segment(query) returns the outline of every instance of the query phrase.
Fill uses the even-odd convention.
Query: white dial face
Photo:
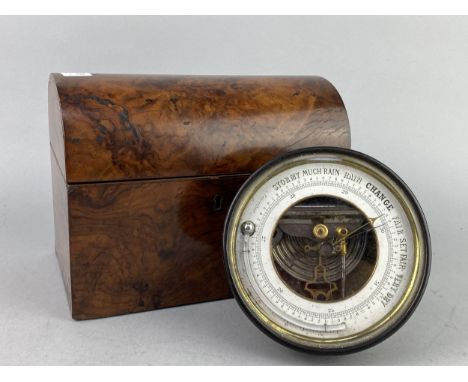
[[[390,321],[402,306],[418,275],[417,268],[421,265],[415,253],[419,248],[415,233],[420,227],[408,213],[410,209],[400,194],[396,194],[395,184],[374,173],[361,163],[338,160],[332,154],[322,154],[310,160],[299,160],[267,177],[238,211],[236,222],[238,228],[233,235],[235,286],[248,301],[246,305],[261,323],[268,321],[269,330],[278,330],[277,336],[286,334],[304,345],[310,339],[324,347],[336,347],[344,338],[350,343],[363,341],[371,329],[378,331],[381,324]]]

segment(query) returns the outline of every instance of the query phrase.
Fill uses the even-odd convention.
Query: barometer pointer
[[[368,218],[368,222],[367,222],[349,233],[341,238],[332,242],[333,247],[334,246],[340,242],[350,237],[350,236],[355,234],[363,228],[369,225],[369,224],[373,225],[375,221],[385,215],[383,214],[380,215],[374,218]],[[376,227],[372,227],[371,229],[367,231],[367,232],[373,229],[378,228]]]
[[[342,259],[341,262],[342,277],[341,286],[341,294],[342,298],[345,298],[346,278],[346,254],[347,256],[346,240],[352,236],[360,232],[362,229],[370,224],[372,227],[364,232],[368,232],[378,227],[373,227],[374,222],[378,219],[384,215],[382,214],[374,218],[369,218],[368,222],[367,222],[351,232],[344,235],[337,240],[336,240],[331,244],[334,246],[339,243],[341,244],[340,254]]]

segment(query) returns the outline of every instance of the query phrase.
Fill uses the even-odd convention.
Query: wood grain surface
[[[324,145],[349,146],[350,139],[347,115],[338,92],[328,81],[318,77],[254,77],[101,75],[69,77],[56,74],[51,76],[51,97],[59,97],[52,105],[60,104],[63,123],[51,125],[52,144],[69,183],[152,178],[231,174],[252,172],[281,152],[307,146]]]
[[[115,75],[69,76],[51,74],[49,85],[49,117],[53,180],[56,250],[74,319],[89,319],[225,298],[230,294],[222,262],[222,237],[224,221],[230,202],[247,176],[276,155],[297,148],[321,145],[349,147],[350,135],[346,111],[337,90],[327,81],[318,77],[247,77]]]
[[[230,297],[222,261],[222,228],[227,209],[237,190],[245,180],[247,176],[225,176],[165,181],[142,181],[105,184],[75,185],[69,187],[70,227],[70,258],[72,286],[72,314],[75,319],[92,318],[154,309]]]

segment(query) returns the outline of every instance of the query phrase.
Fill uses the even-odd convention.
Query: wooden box
[[[51,74],[49,85],[49,107],[56,250],[73,317],[77,319],[90,319],[226,298],[231,297],[222,262],[222,235],[224,219],[231,200],[248,175],[273,157],[285,151],[307,146],[326,145],[349,147],[350,137],[347,115],[342,100],[334,87],[326,80],[316,77],[252,77],[115,75],[77,75]]]

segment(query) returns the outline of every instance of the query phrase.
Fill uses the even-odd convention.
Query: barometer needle
[[[371,227],[366,229],[359,232],[356,232],[352,234],[345,238],[348,239],[354,236],[362,233],[366,233],[381,227],[388,223],[386,223],[386,222],[379,225],[374,227],[374,226]]]
[[[359,231],[363,228],[369,225],[369,224],[373,225],[375,221],[385,215],[383,214],[380,215],[374,218],[368,218],[368,221],[364,224],[360,226],[346,235],[336,240],[332,243],[333,246],[344,240],[345,240]],[[373,230],[376,227],[372,227]]]

